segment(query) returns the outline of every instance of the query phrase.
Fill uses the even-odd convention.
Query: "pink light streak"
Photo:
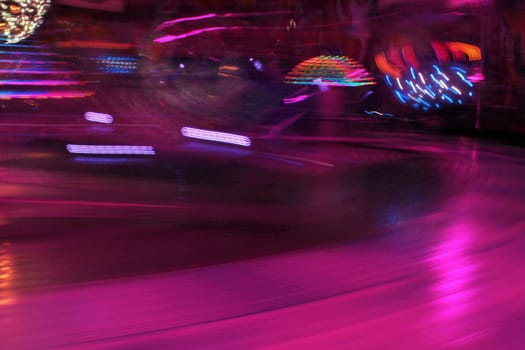
[[[208,13],[210,14],[199,15],[201,16],[185,17],[179,18],[172,20],[166,21],[156,27],[155,31],[161,30],[167,27],[174,25],[178,23],[190,21],[194,21],[203,19],[212,18],[217,16],[217,14],[213,13]]]
[[[485,77],[483,73],[479,72],[476,73],[472,75],[466,77],[470,82],[475,83],[477,83],[485,80]]]
[[[7,69],[0,69],[0,73],[22,74],[39,74],[37,75],[46,74],[78,74],[81,72],[77,71],[59,70],[27,70]]]
[[[267,12],[251,12],[231,13],[227,13],[222,15],[218,15],[215,13],[210,13],[197,16],[187,17],[183,17],[172,20],[166,21],[162,23],[156,27],[155,31],[161,30],[178,23],[201,20],[211,18],[231,18],[260,16],[264,16],[281,15],[290,13],[290,11],[271,11]]]
[[[286,104],[292,104],[300,102],[305,100],[312,96],[312,94],[305,94],[294,97],[288,97],[283,99],[283,103]]]
[[[61,80],[31,80],[13,79],[11,80],[0,80],[0,85],[19,86],[64,86],[81,85],[86,83],[79,81]]]
[[[154,42],[157,43],[166,43],[177,40],[186,38],[192,36],[198,35],[203,33],[206,32],[216,31],[228,29],[237,29],[240,27],[208,27],[206,28],[198,29],[187,32],[182,34],[176,35],[166,35],[155,39]]]
[[[189,138],[225,143],[237,145],[247,147],[251,146],[251,141],[249,137],[230,133],[221,132],[195,128],[189,127],[182,127],[181,130],[181,134],[186,137]]]

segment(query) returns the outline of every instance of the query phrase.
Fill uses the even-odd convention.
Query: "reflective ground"
[[[0,3],[0,84],[0,350],[76,349],[80,350],[267,349],[411,349],[522,350],[525,343],[525,172],[522,58],[525,54],[524,6],[485,1],[228,1],[54,1],[39,26],[17,27],[17,18],[36,21],[34,11],[20,0]]]
[[[94,126],[77,115],[45,117],[33,114],[2,122],[1,186],[0,190],[2,237],[0,249],[0,339],[1,349],[337,349],[520,349],[524,341],[525,312],[523,270],[525,190],[522,179],[525,163],[522,149],[485,139],[439,135],[410,123],[366,117],[328,117],[313,111],[253,138],[252,148],[188,140],[155,125],[120,120],[109,126]],[[118,157],[67,154],[65,144],[84,141],[135,140],[136,145],[152,139],[158,155]]]

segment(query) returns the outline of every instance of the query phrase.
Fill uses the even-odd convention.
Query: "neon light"
[[[443,98],[450,102],[451,103],[455,102],[447,95],[446,94],[442,94],[442,98]]]
[[[198,15],[200,16],[186,17],[179,18],[172,20],[166,21],[156,27],[155,31],[161,30],[169,26],[171,26],[178,23],[190,21],[194,21],[203,19],[212,18],[217,16],[217,14],[213,13],[208,13],[210,14]]]
[[[391,117],[393,116],[393,114],[378,112],[380,111],[372,110],[373,111],[364,110],[364,112],[368,115],[378,115],[382,116]]]
[[[423,84],[426,84],[426,82],[422,74],[421,73],[420,71],[418,74]]]
[[[68,144],[66,147],[67,151],[72,154],[89,154],[112,155],[156,155],[154,148],[151,146],[143,146],[121,145],[92,145],[72,144]]]
[[[151,158],[143,158],[121,157],[96,157],[82,156],[78,156],[73,158],[74,161],[82,163],[91,164],[118,164],[137,163],[141,163],[148,162],[152,160]]]
[[[11,2],[5,1],[0,2],[0,33],[7,44],[17,43],[33,34],[36,29],[43,23],[43,19],[51,4],[51,0],[20,0]]]
[[[138,60],[136,57],[118,56],[98,56],[90,59],[95,61],[97,65],[97,69],[104,72],[118,74],[128,74],[132,73],[138,69]]]
[[[404,64],[403,65],[403,60],[397,47],[391,47],[388,52],[388,58],[392,61],[394,65],[398,67],[402,67]]]
[[[460,67],[456,66],[452,66],[451,69],[462,73],[465,74],[467,74],[467,71],[464,69]]]
[[[468,76],[467,75],[467,80],[468,80],[473,83],[477,83],[485,80],[485,77],[483,73],[479,72],[476,73],[472,75]]]
[[[440,42],[438,41],[433,41],[432,40],[431,45],[437,58],[439,62],[443,64],[449,62],[450,60],[449,54],[446,47]]]
[[[89,121],[94,122],[106,124],[111,124],[113,121],[113,117],[109,114],[93,112],[86,112],[84,115],[85,119]]]
[[[76,74],[81,73],[77,71],[61,70],[39,69],[34,68],[36,69],[0,69],[0,73],[22,74],[44,75],[55,74]]]
[[[85,48],[100,49],[123,50],[128,50],[133,48],[133,44],[127,43],[110,42],[102,41],[80,41],[72,40],[70,41],[62,41],[53,43],[54,46],[60,48]]]
[[[389,63],[383,51],[375,56],[375,62],[379,70],[385,74],[385,75],[389,75],[395,78],[400,78],[402,74],[402,71],[393,65]]]
[[[57,53],[45,52],[39,52],[21,51],[0,51],[0,54],[13,55],[19,55],[38,56],[55,56],[59,55]]]
[[[7,80],[0,80],[0,85],[15,86],[64,86],[81,85],[86,83],[79,81],[59,80],[34,80],[12,79]]]
[[[409,44],[410,45],[405,45],[401,50],[404,60],[411,66],[417,68],[419,68],[419,62],[417,59],[413,46]]]
[[[385,79],[388,85],[391,87],[393,86],[393,83],[392,83],[389,75],[385,75]]]
[[[182,34],[176,35],[166,35],[155,39],[154,42],[157,43],[162,43],[160,44],[166,43],[177,40],[201,34],[205,32],[217,31],[229,29],[237,29],[240,27],[207,27],[209,28],[205,28],[193,30]]]
[[[218,142],[232,144],[247,147],[251,146],[251,141],[249,137],[235,134],[228,133],[195,128],[189,127],[181,127],[181,134],[186,137],[189,138]]]
[[[398,85],[398,87],[401,89],[399,90],[404,90],[400,80],[401,79],[397,78],[396,81]]]
[[[444,44],[452,53],[455,59],[462,60],[464,59],[464,55],[466,55],[470,61],[480,61],[482,56],[481,55],[481,51],[479,47],[472,45],[460,42],[444,42]]]
[[[312,96],[312,94],[305,94],[294,97],[292,97],[284,98],[283,101],[284,104],[292,104],[297,103],[303,101]]]
[[[416,77],[415,74],[414,69],[415,68],[411,67],[409,68],[410,72],[411,75],[413,80],[414,79],[415,81]]]
[[[406,102],[404,98],[398,90],[394,90],[394,92],[398,98],[402,103],[405,103]]]
[[[0,100],[21,99],[52,99],[75,98],[82,98],[94,95],[94,92],[90,91],[0,91]]]
[[[238,17],[261,16],[270,16],[288,14],[291,12],[289,11],[266,11],[264,12],[250,12],[228,13],[219,15],[212,13],[190,17],[183,17],[172,20],[169,20],[162,23],[155,28],[155,31],[158,31],[181,22],[196,21],[211,18],[234,18]]]
[[[451,90],[458,95],[461,95],[462,94],[460,90],[454,86],[451,86],[450,90]]]
[[[318,56],[302,62],[293,68],[291,72],[285,76],[285,82],[292,84],[332,86],[353,86],[372,85],[376,83],[374,78],[370,74],[363,66],[353,59],[343,56]]]
[[[396,79],[397,84],[395,88],[390,76],[385,75],[385,80],[388,86],[394,94],[397,100],[404,104],[410,105],[415,108],[425,111],[436,108],[453,104],[464,104],[465,100],[459,97],[467,95],[472,98],[473,92],[465,89],[474,85],[464,77],[462,71],[468,72],[468,68],[464,68],[456,66],[447,66],[441,67],[435,64],[431,64],[429,70],[416,71],[412,66],[402,78]],[[433,103],[438,98],[444,103]],[[439,79],[435,76],[435,72],[444,79]],[[426,82],[424,86],[418,84],[422,81]],[[444,81],[448,78],[449,84]]]

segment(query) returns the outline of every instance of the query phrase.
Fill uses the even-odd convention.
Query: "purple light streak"
[[[111,124],[113,121],[113,117],[109,114],[93,112],[86,112],[84,115],[85,119],[89,121],[94,122],[106,124]]]
[[[90,145],[72,144],[68,144],[66,147],[67,151],[72,154],[89,154],[112,155],[155,155],[156,153],[152,146],[145,146],[123,145]]]
[[[228,133],[195,128],[189,127],[182,127],[181,130],[181,134],[187,138],[191,138],[203,140],[232,144],[247,147],[251,146],[251,141],[249,137],[235,134]]]

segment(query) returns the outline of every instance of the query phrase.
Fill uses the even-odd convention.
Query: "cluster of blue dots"
[[[136,72],[138,67],[138,59],[134,57],[118,56],[99,56],[94,58],[98,70],[106,73],[115,74],[131,74]]]
[[[385,75],[385,79],[386,83],[393,93],[397,100],[403,104],[412,106],[414,109],[426,111],[439,109],[445,106],[456,105],[461,105],[474,96],[473,89],[474,85],[467,77],[468,71],[464,68],[456,65],[443,67],[433,64],[430,69],[418,72],[412,67],[409,68],[409,72],[400,78],[396,78],[389,75]]]

